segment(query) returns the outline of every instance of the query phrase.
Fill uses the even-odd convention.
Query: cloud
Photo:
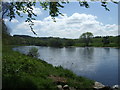
[[[39,15],[43,14],[42,13],[42,9],[34,7],[35,6],[32,6],[33,10],[32,10],[34,14]],[[18,11],[22,14],[29,14],[26,12],[27,13],[23,13],[22,11]]]
[[[20,22],[16,19],[12,19],[10,22],[9,19],[4,19],[5,22],[7,23],[8,22],[17,23]]]
[[[20,22],[16,19],[11,20],[12,23],[16,23]]]
[[[4,19],[5,23],[6,22],[10,21],[8,19]]]
[[[47,37],[51,36],[55,37],[68,38],[79,38],[82,33],[87,32],[91,32],[95,35],[93,36],[104,36],[108,35],[111,36],[111,35],[113,36],[118,35],[118,26],[115,24],[111,24],[113,25],[109,24],[105,25],[101,22],[97,21],[97,18],[99,17],[92,15],[88,14],[84,14],[74,13],[73,15],[69,16],[68,16],[65,14],[64,16],[58,17],[56,18],[56,22],[53,22],[53,21],[50,16],[45,18],[42,20],[35,20],[33,21],[35,25],[34,26],[34,31],[39,35],[37,36]],[[14,29],[19,31],[24,28],[24,30],[23,34],[28,32],[30,33],[31,32],[27,23],[23,22],[23,23],[18,24],[16,28]],[[29,35],[33,35],[32,33]]]
[[[32,5],[33,11],[36,15],[41,15],[42,13],[41,9],[39,8],[37,8],[33,6]]]

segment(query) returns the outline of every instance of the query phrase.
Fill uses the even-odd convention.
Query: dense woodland
[[[11,41],[6,40],[5,42],[6,44],[8,43],[12,45],[29,45],[44,46],[58,47],[62,47],[75,46],[83,47],[86,46],[84,39],[81,38],[77,39],[70,39],[55,37],[33,37],[25,35],[15,35],[13,36],[7,36],[10,40]],[[102,36],[104,37],[100,36],[97,36],[92,38],[91,39],[89,46],[102,47],[119,47],[120,43],[119,44],[120,36]],[[4,41],[4,38],[3,39]]]

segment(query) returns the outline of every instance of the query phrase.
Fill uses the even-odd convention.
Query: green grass
[[[94,81],[88,79],[83,77],[79,77],[77,76],[72,72],[66,69],[64,69],[61,67],[54,67],[50,64],[46,63],[46,62],[39,59],[30,57],[25,55],[18,52],[12,51],[11,46],[3,46],[2,51],[3,56],[2,61],[2,71],[3,85],[3,89],[13,88],[11,89],[13,90],[17,90],[19,88],[23,88],[35,90],[47,89],[48,90],[56,90],[56,88],[57,84],[53,80],[48,77],[52,76],[50,75],[59,77],[63,77],[68,81],[64,84],[67,84],[72,87],[81,88],[91,88],[93,84]]]

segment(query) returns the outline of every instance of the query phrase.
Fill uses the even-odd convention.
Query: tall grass
[[[38,50],[36,47],[32,47],[29,51],[27,55],[32,57],[36,57],[36,59],[39,55]]]
[[[10,47],[6,46],[4,46],[3,49],[3,56],[2,60],[3,66],[2,65],[3,74],[2,72],[3,80],[3,89],[10,89],[14,90],[21,89],[41,90],[56,90],[57,83],[55,83],[55,81],[53,79],[49,78],[51,75],[57,77],[62,77],[66,78],[67,82],[65,83],[71,86],[79,88],[91,88],[93,84],[93,81],[85,78],[83,77],[79,77],[77,76],[72,72],[66,69],[64,69],[61,67],[54,67],[50,64],[47,64],[46,62],[39,59],[27,56],[18,52],[12,51]]]

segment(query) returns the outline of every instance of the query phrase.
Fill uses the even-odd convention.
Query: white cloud
[[[11,22],[13,23],[17,23],[20,22],[16,19],[12,19]]]
[[[6,22],[10,21],[8,19],[4,19],[5,23]]]
[[[10,22],[9,19],[4,19],[5,22],[7,23],[8,22],[17,23],[20,22],[16,19],[12,19]]]
[[[37,8],[33,6],[32,5],[33,11],[36,15],[41,15],[42,13],[41,9],[39,8]]]
[[[65,38],[79,38],[80,35],[85,32],[92,32],[95,36],[99,36],[114,35],[118,35],[118,26],[115,24],[110,25],[110,24],[105,25],[102,23],[98,21],[97,20],[98,17],[96,16],[85,14],[74,13],[73,15],[69,16],[68,17],[65,13],[65,16],[58,17],[56,18],[56,22],[53,22],[53,21],[50,16],[45,18],[42,20],[34,20],[34,28],[35,32],[39,35],[37,36],[40,36],[46,37],[51,36]],[[23,35],[25,31],[27,33],[29,30],[30,32],[29,25],[28,27],[27,23],[24,22],[20,24],[14,29],[20,31],[20,29],[24,29]]]
[[[34,7],[35,6],[32,6],[33,10],[32,10],[34,14],[39,15],[43,14],[42,13],[42,9]],[[18,11],[23,14],[29,14],[26,12],[27,13],[23,13],[22,11]],[[27,10],[27,7],[26,8]]]

